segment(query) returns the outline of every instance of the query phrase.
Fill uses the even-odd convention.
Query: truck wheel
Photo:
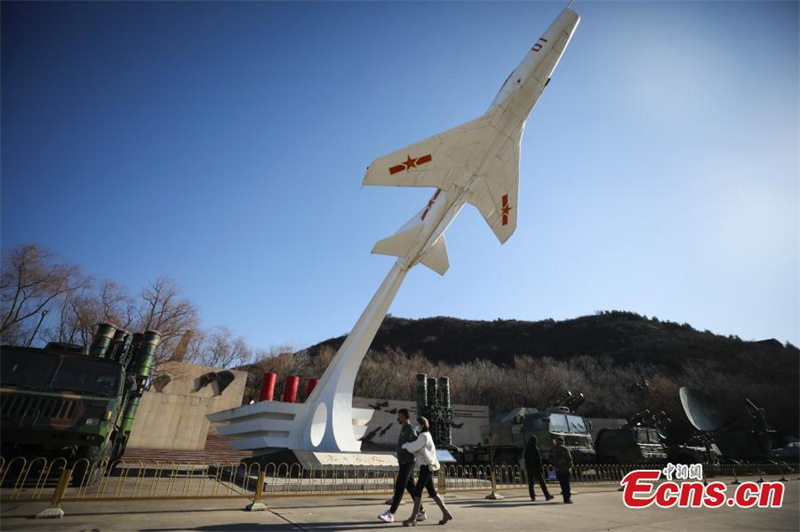
[[[73,485],[90,487],[96,485],[103,476],[108,466],[108,460],[111,454],[111,442],[105,440],[100,446],[96,446],[79,449],[76,454],[76,458],[73,469],[72,480]]]
[[[108,463],[110,472],[114,472],[117,468],[119,466],[119,462],[125,451],[127,444],[127,439],[121,438],[114,441],[112,449],[110,455]]]
[[[110,462],[116,462],[121,458],[124,453],[126,446],[126,441],[121,440],[116,442],[113,446],[112,452],[110,454]]]

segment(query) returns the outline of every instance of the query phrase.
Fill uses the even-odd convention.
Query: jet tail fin
[[[407,256],[410,249],[415,242],[421,228],[421,225],[407,230],[399,232],[376,243],[372,250],[372,253],[392,256],[403,257]],[[421,263],[443,276],[449,268],[449,259],[444,235],[442,235],[436,241],[424,254]]]
[[[449,259],[444,235],[441,235],[422,258],[421,263],[443,276],[449,268]]]
[[[422,226],[417,226],[404,231],[401,231],[391,236],[377,242],[373,248],[372,253],[377,254],[401,257],[406,255],[408,251],[414,243]]]

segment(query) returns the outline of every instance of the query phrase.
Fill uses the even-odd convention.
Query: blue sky
[[[374,242],[389,235],[428,201],[430,190],[360,187],[365,167],[376,157],[483,114],[508,74],[564,6],[564,2],[240,2],[104,2],[2,3],[2,247],[35,241],[99,278],[110,278],[134,291],[159,276],[173,277],[200,308],[203,326],[226,325],[258,347],[288,343],[300,348],[349,331],[394,261],[369,254]],[[527,126],[522,145],[519,228],[502,247],[476,211],[468,206],[447,232],[451,268],[444,278],[422,267],[412,270],[389,312],[411,318],[445,315],[469,319],[566,319],[610,309],[628,310],[748,339],[775,338],[798,345],[798,2],[577,2],[582,22]]]

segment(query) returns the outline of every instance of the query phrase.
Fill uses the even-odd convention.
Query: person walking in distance
[[[393,523],[395,514],[402,499],[403,491],[407,490],[413,499],[416,489],[413,477],[415,458],[413,454],[402,447],[406,443],[414,441],[417,437],[417,433],[410,423],[410,416],[407,409],[401,407],[397,414],[397,421],[401,426],[400,436],[398,437],[397,457],[399,465],[399,470],[395,484],[394,493],[390,509],[378,516],[379,520],[389,523]],[[417,520],[421,521],[426,519],[425,511],[421,506],[418,510]]]
[[[538,442],[536,436],[531,436],[526,445],[524,451],[524,455],[528,484],[529,493],[531,501],[535,501],[536,497],[534,489],[534,483],[538,481],[547,502],[554,498],[549,492],[543,474],[543,468],[541,460],[541,454],[538,446]]]
[[[420,433],[416,440],[402,445],[403,449],[413,453],[420,459],[420,471],[415,494],[413,498],[414,506],[411,517],[403,522],[403,526],[415,526],[418,520],[417,516],[421,506],[422,490],[426,489],[429,495],[437,504],[444,515],[438,524],[443,525],[454,518],[448,510],[441,496],[437,493],[433,479],[433,474],[441,468],[436,453],[436,449],[430,431],[429,421],[424,417],[419,417]]]
[[[573,460],[570,451],[564,445],[564,438],[560,436],[556,438],[556,446],[550,451],[550,458],[556,473],[556,477],[561,486],[563,499],[565,504],[572,504],[570,486],[570,471],[573,464]]]

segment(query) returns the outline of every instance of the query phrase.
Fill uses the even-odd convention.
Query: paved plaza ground
[[[133,501],[63,503],[65,517],[53,520],[33,519],[33,515],[46,507],[46,503],[3,503],[0,515],[0,528],[4,531],[179,531],[184,530],[213,531],[266,531],[380,530],[404,528],[400,522],[385,525],[375,518],[386,508],[385,495],[353,495],[347,496],[276,497],[267,499],[269,510],[261,512],[244,511],[247,500]],[[563,505],[558,498],[549,502],[529,502],[526,490],[516,489],[504,491],[505,498],[498,501],[486,500],[482,492],[465,492],[447,495],[446,500],[456,519],[446,526],[450,531],[559,530],[623,530],[699,530],[795,531],[800,529],[800,482],[793,480],[787,483],[783,507],[779,509],[744,509],[723,507],[718,509],[661,509],[653,507],[641,510],[630,510],[623,505],[620,492],[611,487],[577,486],[573,505]],[[439,510],[428,500],[430,519],[417,526],[438,528]],[[402,520],[410,512],[411,504],[403,504],[398,514]]]

